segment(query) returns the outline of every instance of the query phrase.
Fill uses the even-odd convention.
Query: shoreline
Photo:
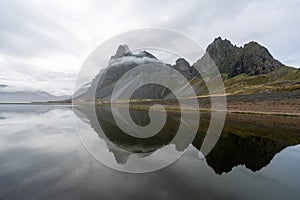
[[[157,104],[162,105],[164,109],[170,112],[177,112],[181,111],[186,112],[193,112],[197,111],[202,112],[224,112],[232,114],[266,115],[300,117],[300,90],[294,90],[296,91],[284,92],[250,94],[236,94],[234,95],[230,94],[226,95],[226,108],[219,110],[211,110],[211,98],[214,98],[214,101],[222,103],[224,95],[206,96],[200,96],[193,98],[184,99],[184,106],[180,108],[176,99],[163,100],[157,99],[135,99],[129,101],[131,109],[148,110],[152,105]],[[0,105],[54,105],[69,106],[92,105],[91,101],[85,101],[79,100],[73,105],[71,101],[60,101],[38,102],[0,102]],[[102,100],[95,101],[95,106],[110,106],[111,102]],[[197,99],[199,107],[189,106],[189,101],[196,98]],[[123,107],[127,101],[113,102],[113,106]],[[156,110],[162,110],[161,107],[154,108]]]
[[[205,113],[214,112],[225,112],[229,114],[234,114],[255,115],[268,115],[277,116],[296,117],[300,117],[300,113],[291,112],[279,112],[281,111],[275,112],[260,111],[240,110],[227,110],[229,109],[223,110],[214,110],[208,109],[194,108],[188,107],[180,109],[180,107],[178,106],[171,106],[164,104],[166,105],[163,105],[166,111],[173,112],[181,112],[179,111],[186,112],[207,112]],[[0,103],[0,105],[45,105],[64,106],[73,106],[73,104],[69,103]],[[151,105],[131,104],[129,109],[142,110],[149,110],[149,109]],[[115,103],[114,106],[119,107],[124,107],[124,104],[120,103]],[[109,106],[112,104],[108,104],[107,103],[103,104],[94,104],[97,106]],[[154,108],[154,110],[161,111],[164,109],[158,108]],[[91,105],[89,104],[78,104],[74,106],[78,106],[85,105]]]
[[[173,112],[203,112],[207,113],[214,112],[225,112],[229,114],[237,114],[256,115],[266,115],[279,116],[296,117],[300,117],[300,113],[279,112],[274,111],[272,112],[256,111],[242,110],[228,110],[230,109],[222,110],[216,110],[200,108],[185,107],[181,108],[178,106],[176,106],[162,105],[166,111]],[[129,109],[142,110],[148,110],[152,106],[151,105],[131,104]],[[121,108],[124,107],[124,104],[118,103],[113,105]],[[163,109],[154,107],[153,110],[160,111],[164,110]],[[109,106],[109,104],[98,104],[95,106]]]

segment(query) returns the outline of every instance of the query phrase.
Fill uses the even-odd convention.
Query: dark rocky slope
[[[229,40],[225,39],[223,40],[219,37],[214,40],[214,42],[208,46],[206,50],[215,63],[219,68],[220,72],[228,74],[228,78],[230,78],[244,73],[252,76],[262,74],[267,74],[284,66],[282,63],[275,59],[273,57],[267,49],[256,42],[251,42],[244,45],[244,47],[238,47],[233,45]]]

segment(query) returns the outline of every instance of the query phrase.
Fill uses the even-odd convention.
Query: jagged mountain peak
[[[228,78],[244,73],[250,75],[266,74],[279,68],[285,66],[277,60],[273,58],[273,57],[267,48],[254,41],[249,42],[242,47],[238,47],[232,44],[229,40],[218,37],[208,46],[206,50],[217,66],[218,66],[221,73],[228,74]]]
[[[231,41],[225,38],[223,40],[220,36],[216,38],[215,38],[212,44],[231,44],[232,45]]]
[[[129,48],[128,45],[124,44],[122,45],[120,45],[117,50],[115,55],[111,57],[111,59],[115,59],[123,56],[126,54],[131,53]]]
[[[137,57],[146,57],[150,58],[157,59],[155,56],[150,53],[146,51],[141,51],[138,53],[134,55]]]
[[[135,53],[131,52],[129,46],[125,44],[121,45],[120,45],[117,50],[114,56],[111,56],[111,60],[118,59],[124,57],[133,56],[131,57],[141,58],[146,57],[150,58],[157,59],[155,56],[148,52],[144,50],[145,51],[141,51],[137,53]]]
[[[215,38],[213,42],[208,46],[206,50],[208,50],[212,48],[222,48],[220,49],[230,48],[241,49],[241,47],[237,47],[236,45],[232,44],[232,42],[226,38],[222,39],[219,35],[219,37]]]
[[[176,60],[176,64],[175,67],[179,69],[179,70],[183,72],[183,71],[187,71],[190,70],[190,66],[191,67],[189,63],[183,58],[179,58]]]
[[[244,43],[244,47],[245,49],[248,45],[248,47],[251,46],[258,46],[262,47],[263,46],[259,44],[259,43],[255,41],[251,41],[249,42],[245,44]]]
[[[262,55],[262,56],[265,55],[269,56],[273,58],[271,54],[267,48],[261,45],[258,42],[252,41],[251,42],[244,44],[243,48],[245,52],[255,53],[253,52],[255,52]]]

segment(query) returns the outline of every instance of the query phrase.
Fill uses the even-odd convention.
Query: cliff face
[[[245,47],[239,47],[232,45],[229,40],[222,40],[220,37],[215,39],[213,43],[208,46],[206,50],[215,63],[219,68],[220,72],[228,74],[228,78],[231,78],[240,74],[246,74],[251,76],[255,75],[266,74],[285,66],[282,63],[275,59],[273,57],[267,49],[256,42],[251,42],[243,46]]]

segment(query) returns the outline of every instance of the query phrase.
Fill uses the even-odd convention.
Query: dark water
[[[76,121],[95,133],[99,140],[104,140],[97,131],[97,122],[101,123],[101,127],[106,130],[106,139],[134,153],[142,149],[129,148],[141,142],[150,154],[169,142],[173,135],[179,118],[178,113],[168,113],[168,124],[162,131],[168,135],[161,134],[158,140],[135,141],[126,135],[116,134],[120,131],[115,126],[109,112],[106,108],[97,108],[96,122],[88,108],[74,108],[63,106],[13,105],[0,105],[0,199],[300,199],[300,139],[299,117],[292,117],[234,114],[228,115],[222,134],[212,151],[204,157],[199,150],[206,132],[210,118],[209,113],[201,113],[200,128],[192,144],[188,146],[183,156],[170,166],[154,172],[142,174],[133,174],[121,172],[111,169],[98,162],[88,153],[79,140],[75,124]],[[133,110],[131,114],[136,123],[142,125],[149,123],[148,113],[144,111]],[[121,157],[117,152],[111,151],[111,155],[117,164],[122,165],[126,164],[129,155]]]

